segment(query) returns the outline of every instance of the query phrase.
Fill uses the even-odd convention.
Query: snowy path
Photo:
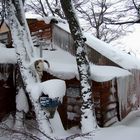
[[[51,124],[53,128],[55,134],[53,135],[58,136],[68,135],[67,131],[64,130],[63,125],[60,118],[59,113],[56,111],[55,115],[53,119],[50,119]]]
[[[140,138],[140,131],[139,133],[140,129],[139,128],[133,127],[119,126],[117,126],[115,127],[103,129],[97,131],[94,138],[92,139],[97,140],[139,140]]]
[[[94,140],[140,140],[140,111],[135,111],[137,112],[130,113],[123,121],[119,123],[114,126],[108,128],[104,128],[97,130],[97,132],[95,134]]]

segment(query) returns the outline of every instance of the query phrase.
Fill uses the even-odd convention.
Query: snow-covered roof
[[[49,60],[50,66],[50,70],[49,68],[48,72],[57,77],[63,79],[67,79],[78,78],[78,73],[77,69],[76,60],[74,56],[73,56],[69,53],[65,51],[58,48],[57,49],[56,51],[45,51],[43,56],[48,62]],[[129,71],[122,69],[118,67],[110,66],[100,66],[91,64],[91,76],[92,80],[99,82],[102,82],[111,80],[117,77],[121,77],[126,76],[132,74]]]
[[[125,52],[124,52],[121,50],[112,46],[111,45],[104,42],[100,40],[95,37],[90,33],[84,32],[84,34],[86,38],[87,39],[86,44],[104,56],[110,60],[117,64],[123,68],[130,70],[133,69],[140,69],[140,60],[135,57],[130,55]],[[55,26],[58,26],[64,30],[70,33],[69,27],[67,23],[65,23],[65,24],[61,22],[62,23],[59,23]]]
[[[91,65],[91,71],[92,75],[91,73],[91,78],[95,81],[99,82],[108,81],[115,78],[116,76],[116,78],[119,77],[127,76],[131,74],[130,72],[121,68],[112,66],[103,66]]]
[[[44,50],[43,54],[44,58],[45,59],[50,63],[50,67],[48,71],[51,74],[59,78],[64,79],[69,79],[78,78],[78,73],[77,69],[76,60],[74,56],[73,56],[69,53],[59,48],[58,48],[54,51]],[[99,66],[91,64],[91,77],[94,81],[101,82],[108,81],[113,79],[117,77],[121,77],[126,76],[132,74],[128,71],[117,67],[109,66]],[[14,48],[12,49],[5,48],[2,44],[0,44],[0,48],[1,52],[0,57],[0,63],[16,63],[16,57]]]
[[[57,23],[59,21],[64,23],[64,20],[61,19],[57,17],[52,16],[46,17],[42,17],[41,15],[30,13],[25,13],[26,20],[27,19],[35,19],[39,21],[43,21],[47,24],[50,24],[51,21],[55,23]]]
[[[140,60],[135,57],[130,55],[125,52],[124,53],[121,49],[120,51],[119,49],[112,46],[98,39],[91,34],[86,32],[85,34],[84,32],[84,34],[87,39],[86,44],[90,46],[90,47],[94,49],[101,54],[110,60],[117,64],[123,68],[130,70],[133,69],[140,69]],[[45,20],[46,24],[48,21],[49,23],[51,19],[55,17],[50,17],[46,19],[44,19],[40,16],[36,14],[26,13],[26,18],[42,20]],[[58,26],[64,30],[70,33],[69,27],[67,23],[68,22],[64,22],[60,21],[56,26]],[[59,22],[59,19],[58,20]]]
[[[32,19],[43,20],[43,17],[37,14],[29,13],[25,13],[26,20],[27,19]]]
[[[104,56],[117,64],[122,67],[126,69],[140,69],[140,60],[135,57],[130,55],[125,52],[124,53],[121,49],[120,51],[119,49],[112,46],[96,38],[92,35],[87,33],[85,33],[85,35],[87,39],[86,43],[91,47]]]

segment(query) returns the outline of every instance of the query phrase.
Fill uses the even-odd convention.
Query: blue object
[[[47,96],[41,96],[40,99],[40,103],[42,108],[53,108],[57,107],[60,103],[61,102],[57,99],[59,98],[53,98],[55,99],[50,98]]]

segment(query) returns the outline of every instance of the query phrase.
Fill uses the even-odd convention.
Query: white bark
[[[91,80],[90,77],[90,68],[88,59],[84,47],[85,49],[85,39],[83,36],[82,31],[79,24],[73,5],[71,0],[61,0],[61,4],[64,12],[68,21],[70,29],[74,42],[74,46],[76,50],[76,58],[79,75],[80,82],[81,88],[81,94],[83,101],[82,107],[81,108],[82,114],[81,116],[82,132],[85,133],[93,131],[97,125],[95,118],[93,109],[94,109],[92,98]]]
[[[26,87],[26,91],[29,93],[29,97],[31,101],[35,111],[37,120],[39,125],[39,129],[46,135],[51,133],[52,131],[52,129],[49,120],[46,119],[47,116],[46,115],[44,111],[42,110],[41,109],[39,102],[40,101],[34,101],[31,92],[32,91],[31,88],[32,88],[31,84],[36,84],[34,83],[40,82],[40,80],[37,74],[30,69],[29,68],[30,61],[33,59],[34,53],[32,49],[31,49],[32,47],[30,43],[31,40],[27,39],[28,36],[27,35],[28,30],[26,30],[26,26],[22,26],[16,16],[15,9],[11,1],[12,0],[7,0],[6,2],[7,10],[7,14],[8,22],[11,32],[13,40],[13,43],[16,51],[17,59],[18,66],[19,66],[22,79],[23,79],[24,85]],[[15,0],[17,3],[21,4],[21,1],[19,0]],[[25,21],[23,14],[19,14],[23,17],[20,18],[24,19],[23,24]],[[20,5],[21,11],[23,11],[22,6],[24,5]],[[29,33],[28,35],[30,36]]]

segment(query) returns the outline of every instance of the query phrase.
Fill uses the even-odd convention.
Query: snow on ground
[[[140,138],[140,110],[136,111],[134,111],[129,114],[125,119],[120,122],[117,123],[113,126],[105,128],[97,128],[93,134],[92,137],[87,137],[89,138],[84,137],[79,138],[75,138],[75,140],[126,140],[139,140]],[[63,138],[70,135],[77,133],[80,133],[80,130],[76,127],[75,127],[65,131],[63,131],[63,134],[59,129],[59,133],[57,133],[57,138],[63,137]],[[6,138],[6,135],[2,136],[2,133],[0,133],[2,137],[1,136],[0,140],[9,140],[9,138]],[[12,125],[12,120],[8,120],[5,122],[11,125]],[[58,128],[57,123],[53,125],[56,126],[54,127]],[[2,132],[1,128],[0,131],[1,132]],[[33,131],[31,132],[36,132],[34,131]]]
[[[132,112],[125,118],[125,119],[111,127],[98,129],[96,133],[95,131],[95,135],[94,140],[122,140],[138,140],[140,139],[140,135],[139,131],[140,127],[140,110]]]

